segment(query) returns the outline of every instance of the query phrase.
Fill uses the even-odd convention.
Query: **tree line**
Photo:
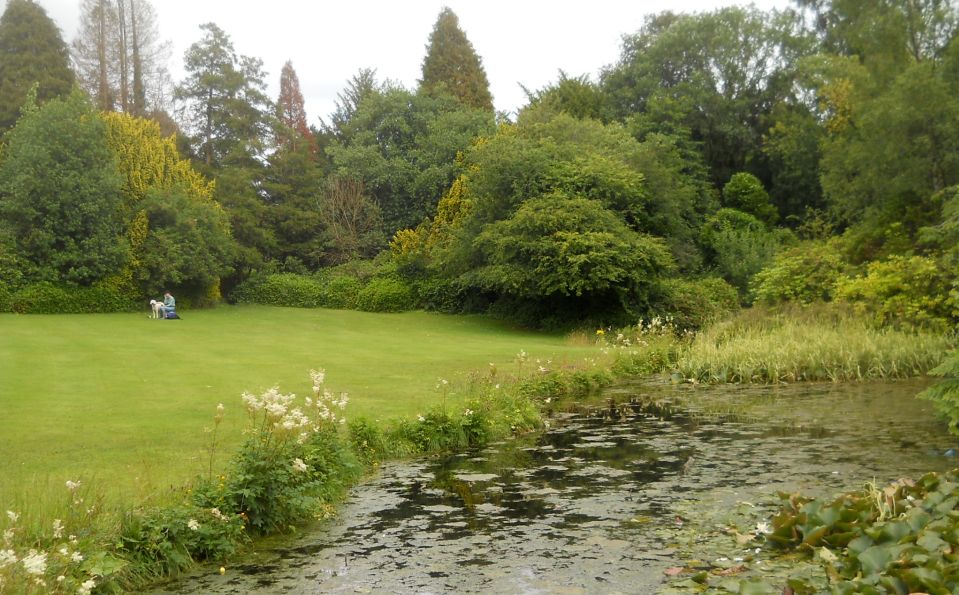
[[[200,301],[217,299],[239,285],[275,272],[306,275],[354,261],[374,259],[380,273],[407,284],[422,305],[443,293],[445,308],[521,312],[527,320],[626,320],[655,311],[707,313],[726,303],[846,299],[883,315],[945,324],[959,316],[955,269],[959,140],[959,50],[954,3],[942,0],[801,0],[784,11],[731,7],[695,14],[663,12],[648,16],[640,30],[624,35],[620,55],[594,77],[559,72],[553,84],[526,92],[528,103],[515,114],[495,113],[484,66],[450,9],[441,10],[428,41],[420,82],[412,90],[364,68],[345,83],[333,113],[311,126],[292,62],[281,69],[279,97],[269,98],[262,60],[237,53],[227,32],[209,22],[184,57],[185,78],[173,84],[164,66],[168,56],[149,0],[84,0],[78,37],[68,46],[38,3],[11,0],[0,21],[0,122],[5,130],[0,176],[0,279],[9,294],[35,282],[114,287],[133,298],[160,287],[176,287]],[[935,282],[921,283],[916,272],[931,268]],[[84,134],[55,134],[83,122]],[[50,166],[27,174],[41,155]],[[831,275],[817,274],[826,259]]]

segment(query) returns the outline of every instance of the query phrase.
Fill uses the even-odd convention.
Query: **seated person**
[[[175,303],[175,299],[169,291],[164,293],[163,307],[162,310],[165,315],[166,312],[175,311],[176,306]]]

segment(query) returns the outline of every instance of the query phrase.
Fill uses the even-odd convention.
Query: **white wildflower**
[[[217,413],[219,414],[223,414],[225,409],[224,405],[221,403],[219,403],[216,408]]]
[[[325,370],[310,370],[310,375],[313,383],[314,391],[318,390],[319,386],[323,384],[325,379]]]
[[[463,415],[467,417],[472,415],[473,413],[473,411],[471,409],[467,408],[464,412],[464,414]]]
[[[69,556],[70,552],[68,547],[65,544],[58,549],[58,551],[61,555],[65,557]]]
[[[340,418],[339,421],[340,425],[344,425],[346,423],[346,419],[344,418]]]
[[[17,561],[17,557],[13,549],[8,549],[4,550],[0,550],[0,569],[8,565],[15,564]]]
[[[14,535],[14,530],[12,529],[8,529],[4,531],[3,538],[4,543],[8,545],[11,543]]]
[[[253,413],[257,412],[262,409],[262,404],[260,400],[254,395],[245,391],[242,395],[242,399],[247,410]]]
[[[73,552],[70,557],[73,562],[78,563],[83,561],[84,559],[83,555],[79,552]]]
[[[61,583],[65,581],[66,578],[65,575],[60,575],[56,578],[56,581],[57,583]]]
[[[74,545],[78,543],[78,540],[76,536],[74,535],[69,535],[68,538],[69,542]]]
[[[551,397],[548,397],[543,401],[547,404],[551,403]]]
[[[38,552],[32,549],[28,551],[28,555],[21,560],[21,563],[28,574],[37,576],[41,576],[46,572],[47,556],[46,552]]]
[[[53,524],[53,535],[54,539],[59,539],[62,537],[63,529],[63,525],[61,519],[54,519]]]
[[[420,413],[417,417],[418,421],[421,422],[425,422],[425,417],[421,414]]]
[[[92,590],[96,584],[94,579],[89,579],[80,585],[77,591],[77,595],[89,595]]]
[[[191,518],[188,522],[187,525],[190,530],[194,531],[198,531],[200,527],[200,525],[197,520]]]
[[[8,517],[11,521],[12,523],[16,523],[17,522],[19,518],[19,514],[15,512],[8,510],[7,509],[6,513]]]
[[[541,365],[538,368],[539,373],[540,373],[544,374],[548,372],[548,369]]]
[[[754,533],[757,535],[763,535],[772,533],[772,530],[768,522],[764,521],[757,523]]]
[[[308,468],[304,461],[299,458],[295,458],[293,462],[293,467],[294,471],[301,472],[307,472]]]
[[[210,510],[212,516],[219,520],[223,521],[227,521],[228,517],[221,512],[216,506]]]

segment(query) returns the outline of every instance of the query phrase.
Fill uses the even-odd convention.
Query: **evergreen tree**
[[[69,93],[74,81],[74,77],[69,65],[69,53],[59,30],[44,9],[31,0],[10,0],[0,20],[0,129],[8,129],[14,125],[31,87],[37,85],[37,99],[40,103]]]
[[[190,47],[185,56],[186,79],[176,88],[176,96],[182,103],[182,121],[191,134],[194,151],[207,166],[215,170],[228,164],[253,167],[265,153],[267,136],[272,130],[270,100],[266,95],[262,60],[237,55],[229,36],[212,22],[200,26],[206,34],[204,38]]]
[[[427,93],[446,92],[451,94],[468,106],[492,111],[493,105],[487,77],[480,58],[465,34],[460,28],[457,16],[448,8],[444,8],[440,13],[431,35],[422,69],[421,90]]]
[[[301,143],[306,143],[315,149],[315,138],[307,123],[304,101],[300,88],[298,77],[290,61],[286,61],[281,72],[280,91],[277,103],[277,116],[279,123],[276,138],[278,148],[289,148],[296,151]]]

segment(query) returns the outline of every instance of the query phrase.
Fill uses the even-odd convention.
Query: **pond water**
[[[201,572],[166,587],[161,593],[656,593],[682,584],[666,575],[682,567],[722,568],[740,564],[736,574],[762,576],[776,567],[774,558],[732,538],[730,526],[745,534],[774,511],[777,491],[825,495],[861,488],[866,481],[881,483],[954,467],[957,444],[934,419],[928,404],[913,398],[926,384],[913,381],[848,385],[699,388],[639,385],[615,387],[603,395],[616,404],[577,414],[558,414],[547,432],[455,456],[388,464],[377,476],[355,488],[336,519],[310,533],[261,548],[252,561],[219,572]]]

